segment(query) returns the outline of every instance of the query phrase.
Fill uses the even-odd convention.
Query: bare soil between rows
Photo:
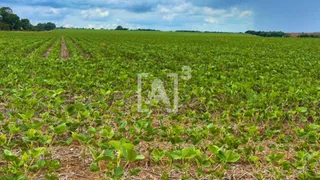
[[[71,57],[70,56],[66,45],[63,35],[62,37],[61,46],[61,53],[60,57],[63,59],[67,59]]]
[[[49,57],[49,56],[51,53],[53,49],[54,43],[50,45],[50,46],[45,53],[44,53],[42,57],[45,58]]]

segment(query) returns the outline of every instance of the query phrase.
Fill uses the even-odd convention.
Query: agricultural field
[[[0,179],[165,179],[320,179],[320,173],[320,52],[320,39],[278,38],[265,38],[239,34],[224,34],[111,31],[67,30],[58,30],[50,32],[0,32]],[[178,105],[173,107],[174,112],[168,112],[166,103],[156,99],[149,99],[156,82],[164,87],[171,105],[178,99]],[[142,77],[140,85],[139,76],[142,72],[150,75]],[[167,76],[174,74],[174,78]]]

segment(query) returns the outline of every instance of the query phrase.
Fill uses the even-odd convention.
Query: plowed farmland
[[[316,179],[320,178],[320,108],[320,43],[319,39],[277,38],[266,38],[237,34],[188,33],[72,30],[58,30],[50,32],[0,32],[0,179]],[[151,97],[154,88],[167,97],[167,101]],[[142,73],[144,75],[140,84],[139,77]]]

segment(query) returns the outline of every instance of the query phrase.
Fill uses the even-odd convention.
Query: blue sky
[[[118,25],[130,28],[148,28],[166,30],[180,30],[184,29],[191,30],[226,31],[234,32],[245,31],[250,29],[257,30],[279,30],[287,32],[316,32],[320,31],[320,1],[316,0],[293,0],[289,1],[279,0],[138,0],[134,1],[128,0],[1,0],[0,6],[9,6],[22,18],[29,18],[33,24],[48,21],[55,22],[58,26],[73,27],[100,28],[114,28]]]

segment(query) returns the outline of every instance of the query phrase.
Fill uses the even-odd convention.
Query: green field
[[[266,38],[237,34],[224,34],[115,31],[57,30],[50,32],[0,32],[0,179],[166,179],[316,179],[320,178],[320,53],[320,39],[278,38]],[[179,77],[179,105],[176,113],[168,113],[164,102],[153,100],[149,106],[146,101],[155,78],[161,79],[172,105],[174,93],[173,80],[168,77],[168,73],[176,73]],[[142,107],[148,107],[149,111],[142,113],[138,111],[138,77],[139,73],[148,73],[149,77],[143,79],[142,90]],[[192,71],[189,79],[184,78],[186,74],[183,67],[190,67]]]

